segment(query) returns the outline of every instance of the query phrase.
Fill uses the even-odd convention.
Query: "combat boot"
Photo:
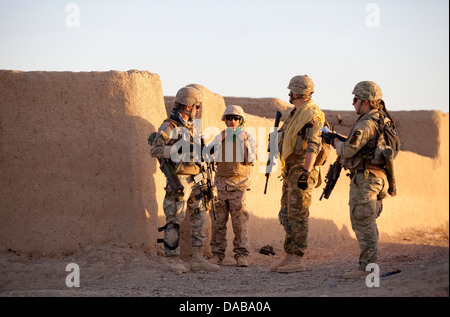
[[[236,256],[237,266],[240,267],[248,267],[249,265],[247,260],[245,256],[238,256],[237,258]]]
[[[286,254],[284,258],[281,261],[274,264],[269,268],[271,272],[277,272],[278,268],[281,266],[285,265],[289,257],[289,254]]]
[[[223,258],[221,258],[218,254],[214,254],[212,258],[210,259],[210,263],[220,265],[224,264],[223,263]]]
[[[305,265],[303,259],[303,257],[296,255],[294,255],[290,254],[285,264],[283,265],[278,267],[277,272],[280,273],[285,273],[300,272],[305,271]]]
[[[368,272],[360,270],[356,270],[348,272],[343,275],[343,278],[348,279],[356,279],[368,277],[366,276],[371,272]]]
[[[167,262],[168,266],[170,269],[171,270],[177,273],[177,274],[186,273],[187,271],[186,267],[183,265],[179,257],[180,256],[169,256],[171,257],[167,257]]]
[[[192,257],[190,270],[193,271],[198,271],[202,270],[209,271],[216,271],[221,270],[219,266],[215,264],[212,264],[205,259],[203,255],[203,247],[192,247]]]

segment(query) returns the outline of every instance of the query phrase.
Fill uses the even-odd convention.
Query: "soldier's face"
[[[226,119],[227,127],[229,128],[233,128],[233,130],[237,128],[241,122],[240,117],[238,116],[229,115],[224,119]]]
[[[200,105],[194,105],[193,107],[192,105],[192,110],[191,115],[192,119],[195,118],[200,108]]]
[[[293,104],[293,101],[298,98],[299,95],[298,94],[294,94],[291,90],[289,94],[288,93],[289,99],[289,103],[292,104]]]
[[[353,100],[353,105],[357,114],[362,114],[360,113],[362,102],[362,100],[357,97],[354,97]]]

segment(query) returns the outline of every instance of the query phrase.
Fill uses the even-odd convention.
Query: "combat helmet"
[[[175,99],[175,108],[179,112],[184,113],[188,115],[190,119],[194,119],[192,113],[194,106],[200,106],[202,103],[202,93],[197,89],[193,87],[182,87],[177,93]],[[185,110],[185,106],[193,106],[190,111]]]
[[[291,90],[293,93],[302,95],[305,94],[310,94],[314,92],[314,84],[312,79],[306,75],[299,75],[297,76],[296,76],[291,79],[287,88]]]
[[[243,123],[245,122],[245,115],[243,110],[241,106],[235,105],[231,105],[227,106],[222,116],[221,120],[224,121],[225,121],[225,117],[228,115],[236,115],[242,117]]]
[[[202,93],[197,89],[193,87],[182,87],[177,93],[175,98],[175,102],[182,105],[187,106],[192,106],[197,105],[202,103]]]
[[[380,100],[382,97],[382,93],[381,89],[375,82],[369,81],[361,81],[355,86],[353,91],[352,94],[355,94],[354,95],[362,100],[372,101],[375,100]]]

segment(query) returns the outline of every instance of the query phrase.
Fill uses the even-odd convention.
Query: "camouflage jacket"
[[[158,129],[157,134],[151,146],[150,154],[152,157],[161,158],[172,159],[172,155],[175,157],[179,157],[180,159],[174,162],[177,169],[177,174],[195,175],[200,173],[200,163],[195,163],[193,160],[193,153],[189,149],[189,158],[183,157],[177,153],[171,155],[172,147],[174,145],[178,142],[183,139],[187,145],[188,142],[191,150],[193,148],[193,138],[195,134],[194,127],[193,125],[184,125],[177,121],[171,118],[167,118]]]
[[[369,169],[382,170],[381,167],[370,164],[370,158],[365,156],[363,149],[370,147],[375,147],[378,139],[378,127],[376,122],[378,121],[380,114],[378,110],[370,109],[370,110],[361,115],[351,129],[349,136],[345,142],[339,142],[336,147],[337,156],[340,156],[340,162],[345,169],[349,169],[351,170],[364,168],[364,163],[368,164],[367,168]],[[367,162],[363,162],[365,158]]]

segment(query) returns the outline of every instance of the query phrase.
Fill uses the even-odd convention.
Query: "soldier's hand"
[[[325,143],[335,146],[335,139],[338,139],[340,141],[345,142],[346,140],[346,138],[336,133],[329,132],[325,132],[320,135],[324,140]]]
[[[310,173],[304,169],[303,169],[302,173],[299,178],[298,180],[297,187],[301,189],[302,190],[306,190],[308,186],[308,180]]]
[[[243,142],[244,140],[248,140],[248,136],[246,131],[241,131],[238,136],[239,141]]]
[[[334,145],[334,140],[336,137],[335,133],[329,132],[327,133],[323,133],[320,135],[323,139],[325,143],[332,145]]]

